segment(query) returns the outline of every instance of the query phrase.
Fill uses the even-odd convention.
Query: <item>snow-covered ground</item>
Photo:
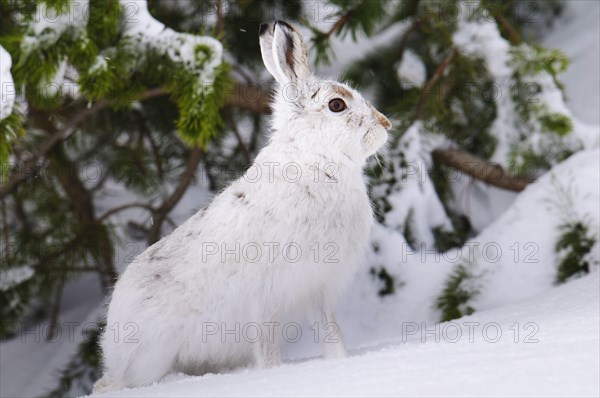
[[[358,347],[350,351],[350,357],[336,360],[312,359],[285,364],[277,368],[262,370],[243,370],[229,374],[211,374],[201,377],[167,376],[171,381],[144,388],[122,390],[96,397],[183,397],[244,396],[516,396],[598,396],[600,392],[598,379],[600,346],[599,341],[600,328],[598,320],[600,297],[600,281],[597,272],[531,299],[494,310],[485,311],[445,324],[429,325],[427,331],[421,324],[408,322],[398,329],[396,341]]]
[[[473,315],[445,324],[436,324],[434,310],[428,308],[451,268],[445,262],[427,261],[406,269],[411,280],[420,279],[422,283],[410,285],[373,306],[376,295],[351,290],[338,308],[338,319],[350,351],[348,359],[324,360],[320,358],[320,347],[307,338],[284,346],[284,364],[278,368],[266,370],[243,369],[229,374],[194,377],[170,374],[160,385],[112,393],[104,396],[287,396],[316,395],[489,396],[600,396],[600,296],[599,272],[559,287],[552,287],[548,279],[527,294],[520,288],[520,301],[500,306],[492,298],[480,303],[482,310]],[[38,334],[28,334],[0,344],[0,397],[37,396],[55,387],[56,375],[74,353],[81,338],[80,328],[96,317],[101,296],[98,284],[90,275],[72,284],[65,294],[61,315],[61,323],[79,322],[71,340],[67,328],[56,342],[43,341],[44,325],[34,328]],[[564,14],[543,38],[543,45],[560,48],[572,59],[570,69],[563,77],[572,111],[581,121],[598,129],[600,96],[600,31],[600,1],[569,1]],[[209,199],[200,184],[187,192],[175,211],[174,220],[180,224]],[[493,204],[494,216],[481,221],[482,234],[493,234],[495,227],[486,228],[513,199],[501,198],[501,205]],[[347,61],[342,52],[328,73],[335,74]],[[121,258],[130,253],[126,246],[120,250]],[[488,214],[490,209],[475,209],[472,211]],[[456,336],[457,325],[461,331],[460,337]],[[435,331],[425,335],[426,329]]]

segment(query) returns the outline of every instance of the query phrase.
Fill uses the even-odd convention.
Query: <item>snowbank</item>
[[[597,231],[600,224],[600,182],[598,178],[600,167],[600,156],[598,148],[577,153],[554,168],[520,194],[514,204],[497,220],[471,243],[478,245],[472,251],[473,261],[464,261],[473,263],[472,271],[481,278],[476,282],[481,292],[473,304],[476,309],[490,308],[536,295],[553,287],[557,273],[557,258],[555,246],[559,238],[559,226],[564,222],[570,220],[583,220],[591,223],[593,231]],[[597,240],[592,252],[592,272],[598,271],[599,245]]]
[[[431,324],[440,319],[440,314],[433,304],[442,292],[449,275],[458,265],[466,265],[475,277],[465,281],[463,287],[470,292],[480,291],[468,304],[478,310],[490,309],[522,300],[555,288],[558,260],[555,247],[560,231],[558,226],[567,219],[584,220],[590,223],[596,234],[600,225],[600,182],[597,177],[600,166],[599,148],[578,153],[555,167],[538,181],[530,185],[502,215],[479,235],[469,240],[465,246],[445,253],[435,253],[431,246],[422,246],[420,251],[412,250],[400,232],[379,225],[375,227],[373,239],[379,246],[369,264],[386,264],[387,271],[395,280],[395,294],[381,298],[377,295],[378,285],[366,269],[361,272],[338,308],[338,320],[349,342],[357,344],[393,338],[401,327],[402,322],[424,322]],[[598,271],[600,245],[597,241],[590,255],[592,272]],[[318,353],[313,347],[311,353]],[[303,346],[305,352],[310,348]]]

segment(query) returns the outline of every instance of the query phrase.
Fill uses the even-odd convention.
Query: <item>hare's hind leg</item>
[[[172,371],[176,358],[176,350],[165,341],[158,340],[157,344],[153,344],[152,346],[140,347],[123,370],[123,374],[124,384],[128,387],[135,387],[148,385],[158,381]]]
[[[323,303],[318,303],[318,310],[320,317],[320,323],[319,327],[323,330],[322,339],[321,339],[324,345],[325,357],[328,358],[342,358],[347,356],[347,352],[344,346],[342,335],[339,324],[337,322],[333,312]]]
[[[139,329],[139,334],[127,342],[123,341],[114,342],[106,337],[103,342],[105,373],[102,383],[98,382],[100,389],[107,381],[112,389],[130,388],[148,385],[158,381],[172,370],[178,350],[176,337],[172,331],[163,329],[153,331],[148,327]]]

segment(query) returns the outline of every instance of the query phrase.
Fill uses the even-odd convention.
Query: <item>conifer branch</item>
[[[102,222],[111,216],[121,211],[133,208],[142,208],[152,212],[157,211],[153,207],[145,203],[137,202],[135,203],[131,203],[119,206],[109,210],[98,218],[98,222]]]
[[[31,156],[16,173],[12,175],[6,185],[0,188],[0,199],[2,199],[9,193],[23,180],[37,169],[42,158],[59,143],[69,138],[78,127],[101,111],[108,108],[113,105],[110,101],[104,100],[99,100],[87,109],[77,111],[75,115],[70,119],[68,123],[59,130],[54,128],[51,130],[55,130],[34,152]],[[140,98],[141,101],[161,96],[166,95],[167,91],[163,88],[158,87],[147,91]],[[30,112],[36,112],[33,108]]]
[[[148,240],[149,246],[159,240],[161,236],[162,225],[169,213],[177,204],[183,196],[193,179],[198,165],[203,156],[204,152],[198,147],[194,147],[189,156],[188,156],[186,168],[180,178],[178,185],[169,197],[165,199],[161,206],[153,211],[153,223],[148,234]]]
[[[237,124],[229,112],[227,115],[227,121],[236,137],[238,144],[246,162],[249,164],[251,163],[251,157],[250,152],[247,147],[243,140],[238,128]]]
[[[226,97],[225,106],[238,108],[261,114],[270,114],[271,112],[270,106],[271,94],[268,90],[265,90],[258,85],[254,84],[236,83],[234,86],[233,91]]]
[[[5,198],[15,187],[29,176],[40,166],[40,162],[46,155],[51,150],[59,143],[69,138],[79,126],[86,122],[102,111],[114,105],[111,101],[105,100],[101,100],[94,103],[91,107],[75,112],[75,114],[64,127],[52,134],[32,153],[30,157],[17,172],[12,175],[4,186],[0,186],[0,199]],[[252,84],[236,83],[233,90],[227,97],[225,104],[226,107],[234,107],[261,114],[267,114],[271,113],[269,102],[271,94],[257,85]],[[140,96],[139,101],[142,101],[167,95],[170,93],[162,86],[148,90]]]
[[[4,248],[3,252],[4,258],[0,257],[0,260],[4,260],[10,258],[10,245],[8,225],[8,218],[6,210],[6,204],[3,198],[0,202],[2,217],[2,236]]]
[[[522,43],[522,39],[519,33],[507,18],[502,15],[501,13],[495,12],[493,15],[498,24],[504,29],[507,33],[508,38],[513,45],[518,45]]]
[[[326,32],[323,37],[323,41],[328,39],[334,34],[339,33],[350,19],[351,18],[354,11],[352,8],[351,10],[341,16],[334,24],[329,31]]]
[[[403,34],[400,39],[399,46],[399,52],[401,58],[406,48],[410,35],[418,29],[419,29],[424,22],[424,18],[420,18],[413,21],[413,22],[406,30]]]
[[[535,181],[533,179],[525,178],[519,178],[511,175],[499,165],[480,158],[464,150],[453,148],[440,149],[433,150],[432,155],[433,160],[443,165],[454,168],[476,179],[487,183],[495,187],[515,192],[519,192],[525,189],[531,183]]]
[[[427,82],[423,88],[421,93],[417,107],[416,114],[416,119],[422,119],[423,116],[424,106],[426,102],[428,94],[430,93],[434,85],[435,85],[457,53],[457,51],[454,47],[436,69],[433,75]]]
[[[65,150],[61,145],[54,145],[49,151],[49,157],[57,166],[56,178],[64,192],[81,226],[81,229],[86,236],[83,241],[92,233],[97,233],[93,242],[95,244],[101,259],[98,269],[100,273],[103,286],[106,289],[116,281],[118,275],[114,266],[113,250],[112,243],[107,235],[102,232],[103,226],[96,218],[92,194],[85,186],[79,177],[79,172],[73,162],[69,159]],[[30,114],[36,124],[54,137],[60,134],[59,130],[54,126],[47,113],[36,109],[32,108]],[[68,244],[59,251],[57,257],[71,250]],[[39,261],[43,265],[46,260]],[[58,140],[57,144],[63,142]],[[88,245],[93,243],[89,241]]]
[[[51,262],[55,260],[64,254],[68,253],[72,250],[79,246],[84,241],[88,231],[87,230],[79,233],[71,240],[65,244],[58,250],[52,252],[48,254],[44,257],[39,260],[36,264],[32,265],[32,269],[38,269],[44,267],[48,267],[53,263]],[[96,267],[95,266],[94,270],[101,274],[103,271]],[[61,266],[61,272],[63,269]]]
[[[224,29],[224,22],[223,7],[222,0],[216,0],[216,16],[215,35],[216,37],[220,37],[223,33]]]
[[[56,335],[59,327],[58,323],[60,308],[65,282],[64,277],[61,277],[60,281],[57,285],[51,314],[49,324],[49,330],[48,334],[46,338],[47,341],[52,341]]]

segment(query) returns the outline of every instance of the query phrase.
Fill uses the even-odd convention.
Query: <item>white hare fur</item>
[[[168,236],[150,247],[129,265],[116,284],[107,313],[107,325],[101,341],[105,374],[95,385],[95,392],[148,385],[177,370],[194,375],[222,371],[240,366],[270,367],[278,364],[281,332],[274,323],[296,318],[316,308],[320,323],[335,322],[331,309],[344,287],[348,285],[367,253],[373,216],[362,174],[365,161],[385,143],[391,123],[351,87],[337,82],[316,80],[310,73],[306,47],[300,35],[287,23],[279,21],[260,26],[260,45],[265,66],[279,83],[273,107],[273,133],[269,145],[262,150],[247,173],[218,195],[208,207],[198,212]],[[250,323],[261,326],[260,338],[253,330],[251,339],[225,335],[224,331],[242,328]],[[345,352],[338,332],[336,344],[326,343],[326,356],[342,356]],[[347,103],[347,110],[331,112],[328,103],[336,97]]]

